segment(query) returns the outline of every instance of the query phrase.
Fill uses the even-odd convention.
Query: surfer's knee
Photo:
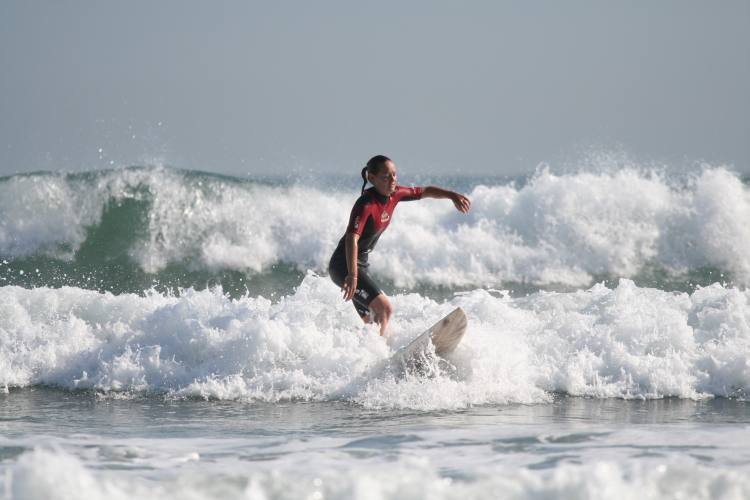
[[[391,317],[393,313],[393,308],[390,302],[386,298],[385,303],[385,304],[383,308],[383,313],[382,313],[385,320],[386,321],[390,320]]]
[[[387,297],[381,293],[370,303],[370,308],[374,315],[374,320],[378,323],[388,322],[393,314],[393,308]]]

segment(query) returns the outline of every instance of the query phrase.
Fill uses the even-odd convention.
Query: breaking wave
[[[654,278],[646,283],[664,288],[669,280],[709,284],[716,280],[744,286],[750,282],[750,188],[739,176],[723,168],[707,168],[679,180],[633,167],[612,172],[555,174],[544,170],[521,183],[499,182],[464,186],[474,205],[469,216],[458,213],[448,201],[434,200],[400,204],[391,226],[371,260],[374,273],[398,287],[418,290],[419,285],[468,288],[513,283],[586,287],[604,278],[632,278],[642,285],[644,274]],[[252,277],[266,276],[267,281],[297,282],[308,269],[321,273],[344,228],[359,186],[345,189],[298,183],[271,183],[164,168],[134,168],[68,175],[43,173],[0,178],[0,284],[31,286],[73,286],[118,292],[139,292],[159,283],[198,288],[214,284],[253,290]]]

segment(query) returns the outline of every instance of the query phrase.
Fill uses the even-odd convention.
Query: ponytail
[[[383,155],[376,155],[367,162],[366,166],[362,168],[361,172],[361,176],[363,179],[363,183],[361,191],[363,195],[368,181],[367,176],[368,172],[370,174],[377,175],[381,168],[387,161],[391,161],[390,158]]]
[[[361,176],[363,180],[363,184],[361,190],[361,194],[364,194],[365,188],[367,184],[368,180],[367,177],[367,173],[368,167],[366,166],[362,168],[361,172]]]

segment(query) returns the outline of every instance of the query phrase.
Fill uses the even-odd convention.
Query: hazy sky
[[[376,2],[42,1],[0,0],[0,174],[38,170],[75,170],[149,163],[236,174],[283,174],[301,169],[325,172],[356,172],[371,154],[386,153],[402,168],[421,173],[515,174],[589,150],[619,149],[633,156],[679,163],[701,160],[731,164],[738,170],[750,173],[750,1],[599,1]]]

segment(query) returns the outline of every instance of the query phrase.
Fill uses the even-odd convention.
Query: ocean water
[[[361,320],[326,275],[326,262],[342,234],[360,186],[356,178],[239,178],[160,167],[139,167],[73,174],[37,173],[0,178],[0,498],[249,498],[365,498],[750,498],[750,290],[750,183],[727,168],[706,165],[681,174],[630,164],[557,173],[545,168],[526,178],[400,178],[402,183],[443,185],[466,193],[473,202],[471,214],[461,215],[445,199],[402,203],[371,259],[372,272],[389,295],[396,311],[385,340]],[[464,340],[448,360],[432,362],[425,374],[394,374],[383,364],[397,349],[458,305],[470,321]]]

